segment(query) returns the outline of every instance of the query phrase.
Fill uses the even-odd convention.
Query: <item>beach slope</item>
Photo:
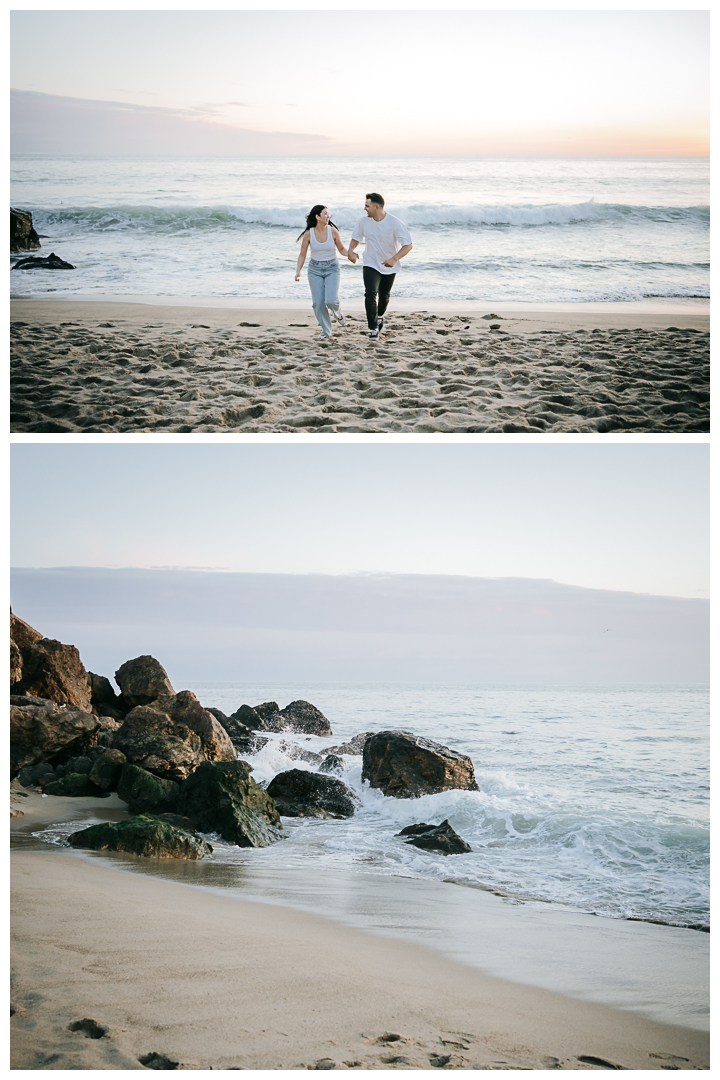
[[[123,862],[76,854],[16,850],[12,856],[12,1069],[137,1069],[141,1068],[230,1069],[367,1068],[708,1069],[708,1039],[705,1033],[652,1022],[630,1013],[495,979],[416,946],[368,935],[298,911],[229,898],[221,894],[123,871]]]

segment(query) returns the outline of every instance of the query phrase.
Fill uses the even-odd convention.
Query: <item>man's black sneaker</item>
[[[371,330],[369,333],[369,337],[372,339],[377,338],[379,333],[379,329],[377,326],[376,328]]]
[[[378,331],[382,331],[384,321],[384,317],[383,316],[379,316],[377,322],[377,327]]]

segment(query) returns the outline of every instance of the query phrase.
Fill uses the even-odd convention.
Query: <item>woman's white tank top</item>
[[[327,239],[323,244],[316,239],[314,227],[309,229],[310,245],[310,258],[317,261],[327,261],[336,258],[336,249],[330,224],[328,224],[327,231]]]

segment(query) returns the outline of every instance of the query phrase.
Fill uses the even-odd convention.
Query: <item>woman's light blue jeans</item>
[[[332,336],[332,330],[329,309],[337,316],[340,307],[339,296],[340,271],[338,260],[336,258],[325,261],[311,259],[308,264],[308,279],[311,291],[314,314],[323,331],[328,335]]]

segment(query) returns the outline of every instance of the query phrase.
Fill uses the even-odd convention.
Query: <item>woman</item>
[[[295,242],[303,238],[296,269],[295,281],[300,281],[300,274],[309,248],[308,279],[312,296],[314,313],[321,328],[320,340],[332,337],[330,311],[341,325],[345,322],[345,317],[339,310],[339,286],[340,274],[336,248],[344,257],[349,253],[343,245],[337,227],[331,222],[328,208],[318,203],[306,217],[306,227]]]

